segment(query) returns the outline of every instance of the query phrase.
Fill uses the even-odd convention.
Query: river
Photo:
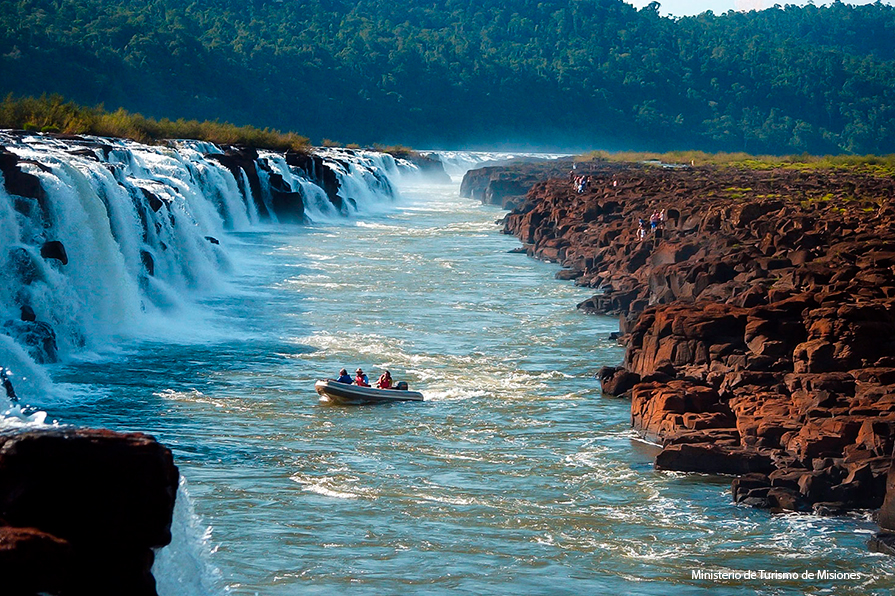
[[[231,270],[221,288],[148,335],[46,367],[63,396],[44,409],[59,422],[149,432],[171,448],[185,480],[178,505],[174,545],[161,551],[156,569],[162,595],[406,594],[547,595],[616,594],[887,594],[895,583],[894,560],[867,552],[866,541],[876,527],[868,515],[829,519],[803,514],[774,515],[731,503],[728,478],[655,471],[651,463],[658,449],[639,441],[630,428],[630,402],[601,396],[594,374],[601,366],[619,364],[624,352],[608,335],[617,329],[617,320],[579,314],[574,306],[592,292],[553,278],[558,267],[510,252],[519,242],[500,233],[501,210],[458,197],[455,184],[404,186],[399,201],[362,216],[306,225],[261,225],[225,236]],[[384,368],[427,396],[424,402],[341,408],[319,401],[313,381],[361,366],[374,379]],[[747,572],[799,573],[799,578],[694,579],[694,573]],[[800,575],[827,570],[858,572],[858,579],[802,579]]]

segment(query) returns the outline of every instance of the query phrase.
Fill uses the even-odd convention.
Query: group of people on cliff
[[[569,179],[578,194],[583,194],[595,180],[589,175],[578,175],[574,166],[569,175]],[[619,181],[613,178],[611,182],[611,187],[617,187]]]
[[[666,218],[666,212],[664,208],[660,210],[654,210],[650,216],[648,222],[642,218],[639,219],[638,226],[639,239],[644,240],[649,232],[655,236],[660,236],[662,230],[664,230]]]
[[[354,380],[349,376],[346,369],[342,368],[339,372],[339,376],[337,382],[348,384],[354,384],[361,387],[371,387],[368,377],[361,368],[356,369]],[[376,387],[382,389],[392,389],[394,384],[389,371],[385,370],[377,382]]]

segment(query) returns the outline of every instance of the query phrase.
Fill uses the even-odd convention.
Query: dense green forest
[[[382,142],[446,148],[480,146],[673,150],[692,149],[778,153],[895,153],[895,8],[885,5],[783,6],[759,12],[711,14],[675,19],[659,16],[658,3],[639,10],[619,0],[215,0],[2,0],[0,7],[0,93],[22,95],[58,93],[79,103],[139,112],[147,116],[223,121],[296,131],[318,142],[325,137],[364,144]]]

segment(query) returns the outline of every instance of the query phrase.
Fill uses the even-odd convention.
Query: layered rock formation
[[[101,430],[47,430],[0,434],[0,573],[3,593],[11,596],[36,594],[109,596],[116,595],[154,596],[156,591],[151,569],[154,557],[153,550],[171,542],[171,524],[179,474],[169,450],[144,434],[124,434]]]
[[[530,255],[565,265],[565,277],[602,291],[578,307],[587,312],[619,315],[626,352],[624,366],[599,371],[604,392],[631,397],[633,426],[645,437],[664,446],[655,465],[665,469],[742,475],[733,485],[734,499],[757,506],[825,512],[881,506],[895,440],[895,235],[891,223],[895,215],[895,177],[876,169],[759,169],[594,163],[579,165],[579,172],[591,176],[586,190],[579,194],[567,177],[535,183],[523,204],[506,216],[505,231],[520,237]],[[664,210],[664,219],[655,231],[641,232],[639,221]]]

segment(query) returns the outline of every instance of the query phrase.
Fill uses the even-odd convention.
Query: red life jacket
[[[362,375],[357,375],[355,379],[355,381],[356,385],[361,386],[369,386],[369,384],[364,380],[364,376]]]
[[[392,382],[393,381],[389,378],[384,375],[380,377],[378,385],[379,385],[379,388],[387,389],[391,388]]]

